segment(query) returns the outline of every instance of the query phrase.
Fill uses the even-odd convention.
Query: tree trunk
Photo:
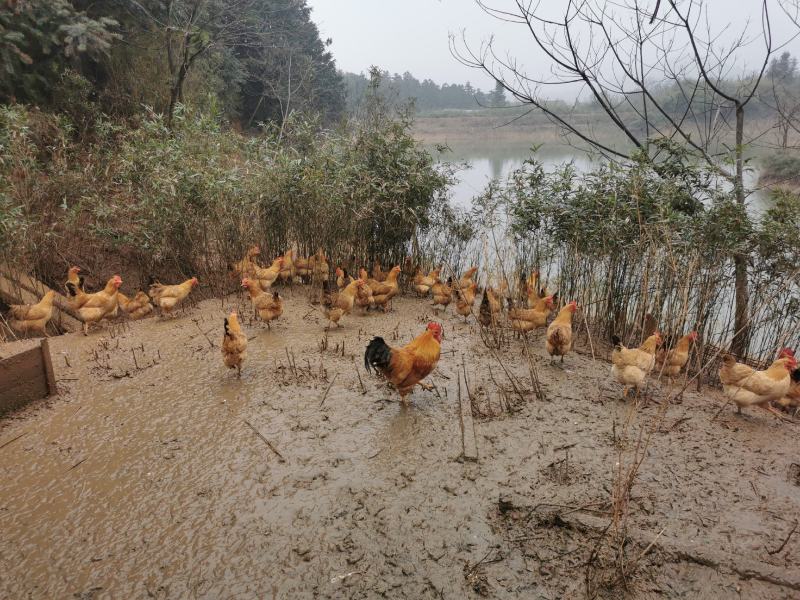
[[[731,346],[731,351],[740,356],[745,356],[748,347],[750,337],[749,310],[749,286],[747,268],[748,258],[746,254],[737,253],[734,257],[735,275],[735,306],[734,325],[735,331]],[[737,203],[744,208],[745,202],[745,192],[743,182],[744,163],[743,158],[744,107],[737,101],[736,106],[736,135],[735,158],[735,194]]]
[[[188,69],[185,63],[181,65],[176,78],[170,90],[170,100],[166,122],[167,128],[171,130],[172,126],[175,108],[177,103],[182,96],[182,87],[184,83]]]

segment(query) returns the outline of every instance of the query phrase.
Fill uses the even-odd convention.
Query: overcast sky
[[[465,31],[468,41],[477,48],[489,35],[495,34],[498,48],[524,62],[529,75],[538,76],[546,75],[548,63],[538,54],[529,34],[522,26],[499,22],[482,11],[473,0],[307,0],[313,9],[312,18],[319,27],[323,38],[333,38],[332,50],[340,69],[353,72],[364,72],[373,64],[393,73],[410,72],[419,79],[430,78],[437,82],[463,83],[470,80],[477,87],[488,89],[494,86],[486,76],[458,63],[449,52],[448,37],[450,33],[458,35]],[[751,32],[760,31],[760,0],[705,0],[713,24],[724,37],[725,25],[731,24],[729,32],[742,30],[751,18]],[[780,11],[776,0],[770,0],[774,38],[779,43],[784,43],[796,32],[796,28]],[[763,54],[763,43],[759,42],[742,49],[737,55],[739,66],[754,65]],[[549,14],[561,13],[566,0],[545,0],[541,4],[547,8]],[[515,3],[511,0],[485,0],[494,7],[512,9]],[[800,45],[796,39],[786,48],[800,56]],[[569,96],[568,89],[560,93],[553,91],[550,96]]]

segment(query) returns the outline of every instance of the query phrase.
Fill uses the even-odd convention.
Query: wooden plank
[[[49,395],[57,395],[58,393],[49,344],[49,339],[44,338],[41,343],[40,349],[42,354],[44,370],[48,391]]]
[[[46,373],[46,369],[41,347],[37,346],[0,361],[0,414],[14,410],[30,402],[47,396],[49,392]]]
[[[461,378],[459,373],[458,389],[459,409],[462,438],[463,458],[470,461],[478,461],[478,452],[473,419],[471,401],[468,391],[462,393]]]

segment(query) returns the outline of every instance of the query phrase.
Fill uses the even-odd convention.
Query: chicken
[[[312,272],[311,274],[314,280],[319,282],[326,283],[329,279],[329,275],[330,267],[325,254],[321,247],[314,256],[309,259],[309,266]]]
[[[401,400],[405,405],[407,396],[417,384],[426,389],[432,388],[421,381],[430,374],[436,366],[439,361],[442,336],[442,328],[440,324],[432,322],[427,325],[426,331],[405,346],[398,348],[392,348],[380,337],[373,338],[367,346],[364,357],[365,368],[369,371],[373,368],[382,373],[400,394]]]
[[[462,290],[466,290],[471,288],[473,284],[473,278],[479,267],[473,266],[464,273],[458,281],[458,289]]]
[[[800,368],[795,368],[791,373],[791,381],[789,391],[780,399],[777,402],[782,408],[787,409],[793,408],[795,414],[800,406]]]
[[[367,285],[361,278],[350,282],[343,290],[336,294],[325,294],[323,301],[323,313],[330,322],[336,324],[339,328],[339,322],[342,316],[350,313],[354,305],[357,288]]]
[[[473,281],[470,286],[459,290],[454,290],[453,293],[456,300],[456,312],[460,315],[465,317],[465,323],[472,312],[472,308],[474,303],[478,285]]]
[[[279,274],[279,277],[282,282],[293,281],[295,275],[294,256],[292,249],[288,249],[284,254]]]
[[[521,333],[526,333],[534,329],[546,326],[548,317],[552,310],[554,302],[554,296],[551,295],[537,300],[533,307],[528,309],[516,308],[512,307],[512,301],[508,299],[509,307],[508,315],[512,329]]]
[[[164,285],[160,283],[155,283],[150,286],[150,295],[153,299],[155,303],[160,309],[162,315],[171,313],[177,306],[183,302],[195,286],[199,285],[197,278],[193,277],[180,284],[172,285]]]
[[[148,295],[144,292],[140,290],[133,298],[129,298],[121,292],[117,292],[118,302],[120,307],[131,319],[135,320],[142,319],[152,312],[153,308]]]
[[[251,276],[254,269],[258,266],[253,259],[260,254],[260,247],[257,245],[253,245],[248,249],[244,258],[231,266],[234,274],[235,275],[248,277]]]
[[[486,287],[483,291],[482,298],[479,308],[478,320],[482,326],[487,327],[497,323],[494,314],[491,309],[490,292],[490,288]]]
[[[83,324],[83,335],[88,335],[89,324],[98,322],[103,319],[114,315],[118,306],[118,290],[123,281],[117,274],[108,280],[103,290],[92,294],[87,294],[72,283],[67,283],[68,290],[72,298],[71,302],[73,307],[77,312]]]
[[[399,293],[399,288],[398,277],[401,270],[400,266],[396,264],[389,272],[386,281],[382,282],[378,282],[374,280],[368,280],[366,283],[372,290],[374,305],[382,307],[384,312],[388,312],[390,303],[393,297]]]
[[[487,286],[484,290],[483,296],[479,312],[479,319],[482,325],[486,327],[490,326],[496,326],[498,323],[498,316],[502,311],[502,305],[497,291],[492,286]]]
[[[81,268],[77,266],[73,266],[68,269],[68,276],[64,286],[68,293],[69,291],[66,284],[71,283],[78,288],[85,291],[84,282],[85,284],[85,278],[79,275]]]
[[[545,286],[538,288],[539,279],[539,271],[534,271],[524,280],[524,287],[525,297],[528,308],[532,308],[537,305],[538,301],[549,295]]]
[[[791,381],[789,390],[785,396],[777,401],[778,405],[785,410],[794,409],[795,415],[800,407],[800,369],[794,369],[791,374]],[[783,348],[779,354],[778,358],[790,357],[795,358],[794,350],[788,348]]]
[[[693,331],[679,339],[674,348],[670,349],[662,349],[657,352],[656,357],[656,370],[660,376],[666,376],[672,379],[677,376],[687,363],[689,358],[689,352],[691,344],[697,339],[698,335],[696,331]]]
[[[412,288],[419,297],[423,297],[427,295],[434,284],[435,284],[439,277],[440,269],[433,269],[426,277],[420,269],[417,270],[412,282]]]
[[[755,406],[779,414],[770,404],[771,400],[778,401],[785,397],[791,388],[791,373],[797,366],[797,360],[792,356],[783,356],[774,361],[768,369],[759,371],[745,364],[737,363],[733,356],[726,354],[723,358],[723,363],[719,370],[719,377],[723,387],[723,394],[737,405],[737,413],[741,413],[742,406]]]
[[[53,314],[53,305],[55,294],[53,290],[46,292],[40,301],[35,304],[17,305],[10,305],[10,325],[12,329],[21,334],[32,333],[37,333],[46,336],[46,326]]]
[[[438,306],[442,306],[446,310],[452,299],[452,277],[448,277],[447,284],[442,283],[441,281],[437,281],[431,288],[434,310],[438,313]]]
[[[499,287],[496,291],[496,296],[498,300],[500,307],[500,313],[502,310],[502,299],[510,300],[512,297],[507,281],[504,278],[501,282]]]
[[[552,360],[554,356],[560,355],[562,364],[565,355],[571,351],[572,345],[572,320],[574,313],[578,310],[577,302],[573,301],[563,307],[560,311],[557,316],[547,329],[546,334],[546,349]]]
[[[231,312],[229,316],[224,319],[224,334],[221,349],[225,366],[231,369],[235,368],[237,371],[237,376],[241,377],[241,371],[242,365],[247,356],[247,347],[248,341],[246,336],[241,329],[236,312]]]
[[[336,274],[336,281],[337,287],[340,291],[346,287],[353,279],[352,277],[348,275],[347,270],[337,267],[335,272]]]
[[[378,282],[382,282],[386,280],[388,276],[388,274],[382,271],[380,263],[378,259],[375,259],[372,270],[372,278]]]
[[[314,261],[310,258],[297,257],[294,261],[296,277],[301,281],[305,283],[310,281],[312,273],[310,264],[311,265]]]
[[[626,348],[617,336],[612,336],[614,347],[611,357],[612,365],[611,373],[624,387],[623,397],[627,398],[630,386],[638,391],[644,383],[648,374],[652,371],[655,365],[655,354],[661,341],[661,335],[657,332],[647,338],[639,348]]]
[[[270,328],[270,322],[280,317],[283,312],[283,301],[277,291],[273,292],[272,294],[264,292],[256,281],[248,278],[244,278],[241,283],[242,287],[248,290],[250,299],[254,310],[263,321],[267,323],[268,328]]]
[[[251,279],[257,280],[263,291],[269,291],[274,282],[276,281],[283,267],[284,257],[279,257],[274,260],[269,268],[264,268],[256,266],[253,268]]]
[[[361,308],[365,315],[369,308],[375,305],[372,289],[369,285],[356,286],[356,291],[355,304]]]

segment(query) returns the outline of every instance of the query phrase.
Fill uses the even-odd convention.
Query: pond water
[[[491,180],[504,180],[512,172],[522,166],[524,160],[532,155],[530,146],[517,143],[498,143],[494,140],[490,143],[477,139],[471,144],[452,145],[449,152],[437,153],[434,148],[430,148],[441,160],[460,163],[467,163],[468,167],[458,172],[458,182],[451,189],[451,196],[454,205],[467,209],[471,206],[473,198],[481,193]],[[598,161],[580,150],[566,145],[544,144],[536,151],[536,156],[543,164],[546,170],[552,170],[571,161],[579,172],[587,172],[598,165]],[[758,190],[751,193],[748,199],[748,208],[752,214],[759,215],[772,204],[767,190]],[[755,166],[745,172],[745,185],[751,190],[758,186],[759,168]]]

